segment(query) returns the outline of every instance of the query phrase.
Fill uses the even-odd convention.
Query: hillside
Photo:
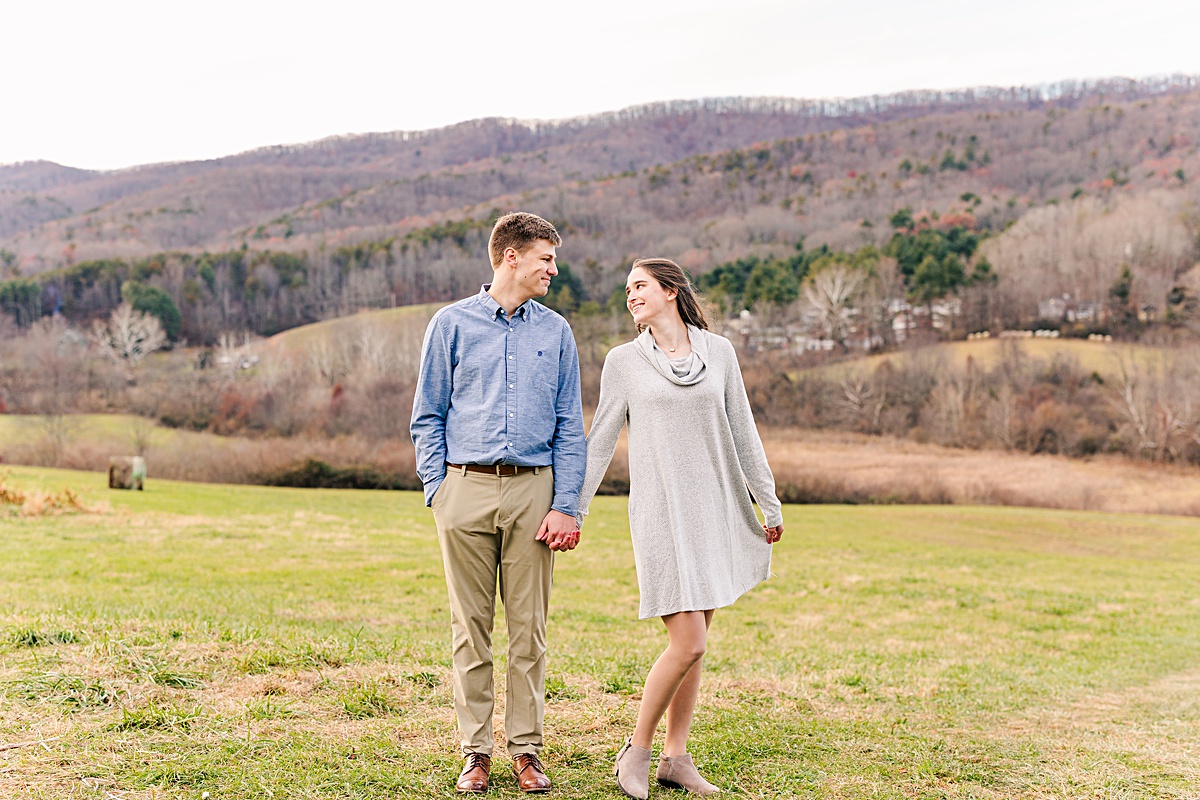
[[[180,312],[182,340],[213,345],[224,332],[247,330],[262,335],[371,308],[442,302],[472,292],[486,276],[486,239],[495,214],[514,207],[534,210],[555,221],[565,237],[559,260],[572,269],[557,282],[571,289],[566,309],[604,307],[633,258],[657,254],[675,259],[696,275],[740,259],[786,260],[802,241],[809,253],[829,253],[813,270],[849,261],[872,276],[859,301],[885,310],[917,296],[912,277],[920,259],[903,263],[863,250],[888,244],[905,214],[913,237],[929,227],[971,240],[960,261],[938,261],[942,268],[981,269],[979,288],[953,280],[937,292],[958,294],[966,306],[957,326],[975,330],[1029,325],[1049,299],[1091,312],[1087,325],[1105,325],[1117,290],[1121,325],[1133,331],[1140,316],[1200,330],[1200,91],[1196,77],[1161,81],[1117,81],[1024,89],[900,95],[833,102],[734,99],[659,104],[596,117],[545,124],[483,119],[435,131],[342,137],[295,147],[270,148],[208,162],[156,165],[110,173],[90,173],[43,163],[0,167],[0,238],[0,309],[23,327],[57,310],[84,327],[111,312],[128,284],[165,293]],[[795,285],[775,295],[792,317],[805,313]],[[891,319],[881,319],[872,336],[892,345]]]
[[[1006,346],[1019,349],[1021,359],[1035,359],[1050,363],[1057,359],[1073,361],[1086,373],[1096,373],[1108,379],[1120,373],[1122,363],[1134,359],[1142,366],[1152,365],[1172,356],[1171,350],[1146,345],[1067,339],[1033,338],[1010,344],[1003,339],[991,338],[983,340],[949,342],[893,352],[876,354],[837,363],[807,368],[795,373],[816,377],[839,380],[848,375],[864,375],[875,371],[886,363],[898,368],[921,360],[945,365],[948,370],[961,371],[967,368],[992,369],[1004,359]]]
[[[920,93],[832,102],[738,99],[659,104],[550,124],[484,119],[437,130],[333,138],[303,146],[268,148],[213,161],[155,165],[101,174],[40,163],[0,166],[0,246],[24,275],[92,259],[141,257],[165,250],[216,251],[240,247],[298,252],[395,235],[450,218],[485,216],[491,208],[531,207],[580,232],[566,247],[571,260],[594,259],[602,263],[655,248],[701,269],[765,243],[789,244],[800,235],[839,246],[880,239],[888,215],[900,207],[973,213],[988,228],[999,229],[1033,205],[1066,200],[1073,194],[1137,193],[1161,187],[1187,186],[1200,169],[1195,163],[1200,103],[1195,77],[1162,82],[1107,82],[1014,90]]]
[[[405,306],[392,309],[361,312],[357,314],[302,326],[282,332],[270,338],[266,343],[267,348],[275,353],[286,352],[299,352],[309,345],[330,344],[340,339],[352,338],[360,328],[375,328],[390,335],[408,336],[415,333],[419,340],[431,316],[442,304],[430,304]]]
[[[212,161],[153,165],[110,172],[92,172],[41,162],[0,166],[0,243],[19,254],[26,273],[65,263],[59,245],[76,241],[72,259],[138,255],[181,246],[217,249],[276,218],[309,202],[334,202],[367,187],[401,185],[419,213],[445,211],[507,192],[626,171],[768,139],[832,129],[890,117],[919,115],[934,106],[958,107],[971,99],[938,96],[872,104],[859,100],[843,104],[739,99],[655,104],[591,117],[546,123],[498,119],[477,120],[435,130],[336,137],[303,145],[265,148]],[[459,179],[480,172],[492,177],[492,186],[463,185]],[[450,193],[412,184],[441,179],[459,185]],[[385,214],[388,222],[401,222],[409,213],[398,207]],[[87,230],[77,242],[68,231]],[[189,214],[183,225],[170,214]]]

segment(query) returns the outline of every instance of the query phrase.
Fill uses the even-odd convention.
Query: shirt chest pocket
[[[536,381],[557,391],[559,380],[559,362],[557,349],[552,351],[544,348],[533,350],[530,354],[529,363],[531,371],[531,377]]]

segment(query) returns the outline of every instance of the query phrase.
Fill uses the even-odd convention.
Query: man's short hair
[[[511,247],[521,254],[539,240],[546,240],[556,247],[562,244],[561,238],[554,226],[544,219],[534,214],[525,212],[514,212],[500,217],[495,224],[489,240],[489,253],[493,267],[499,266],[502,262],[504,252]]]

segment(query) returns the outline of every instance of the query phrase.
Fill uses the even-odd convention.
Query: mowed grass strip
[[[459,763],[452,710],[447,605],[433,520],[417,494],[274,489],[151,481],[145,493],[107,491],[99,474],[13,468],[8,483],[21,489],[75,490],[94,513],[0,520],[0,745],[21,744],[0,752],[0,796],[56,798],[340,797],[451,797]],[[1197,519],[984,507],[809,507],[786,507],[787,534],[775,552],[773,579],[715,617],[693,741],[695,759],[714,782],[745,797],[898,798],[1195,798],[1200,778],[1200,526]],[[546,762],[561,797],[611,798],[610,759],[633,723],[641,681],[666,640],[660,622],[637,622],[637,589],[623,498],[599,498],[579,550],[558,557],[550,627]],[[490,796],[519,796],[500,758]],[[506,647],[503,616],[497,623],[497,650]],[[683,796],[654,786],[652,797]]]

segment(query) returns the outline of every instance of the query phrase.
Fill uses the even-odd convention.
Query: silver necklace
[[[674,346],[676,347],[667,347],[668,352],[675,353],[678,345]],[[657,344],[657,341],[654,342]]]

